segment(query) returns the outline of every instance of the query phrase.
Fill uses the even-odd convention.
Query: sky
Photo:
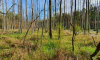
[[[71,0],[65,0],[65,11],[66,13],[70,13],[71,8],[70,8],[71,7]],[[28,7],[28,11],[27,11],[28,17],[31,17],[32,14],[32,4],[31,4],[31,0],[27,0],[28,2],[27,3],[28,6],[27,6]],[[82,9],[83,6],[83,0],[76,0],[78,2],[76,3],[77,5],[76,5],[77,7],[76,7],[78,11],[78,8],[80,9]],[[23,6],[22,6],[23,8],[22,8],[23,9],[23,13],[25,14],[23,15],[25,19],[25,15],[26,14],[25,11],[26,11],[26,0],[22,0],[22,4]],[[34,16],[35,16],[35,13],[37,13],[36,9],[37,9],[37,0],[33,0],[33,9],[34,9],[34,12],[33,13],[34,13]],[[38,4],[40,3],[40,8],[38,8],[38,10],[40,9],[41,10],[44,9],[44,3],[45,3],[45,0],[38,0],[39,1]],[[7,10],[13,5],[13,0],[7,0]],[[20,0],[15,0],[16,5],[15,5],[15,14],[18,14],[18,1],[20,1]],[[47,13],[49,12],[47,10],[48,10],[49,3],[48,2],[49,0],[47,0],[47,2],[46,2],[46,14],[45,15],[47,19]],[[57,2],[56,6],[57,6],[57,13],[59,13],[59,8],[60,8],[59,2],[60,3],[60,0],[56,0]],[[42,20],[42,19],[44,19],[44,11],[42,11],[42,13],[40,14],[40,19]],[[64,13],[64,0],[62,0],[62,13]],[[95,5],[97,3],[97,0],[91,0],[91,4]],[[54,4],[55,3],[55,0],[52,0],[52,5],[54,9],[55,6],[54,6],[55,4]],[[6,6],[4,2],[4,9],[6,13]],[[2,11],[2,5],[0,6],[0,10]],[[74,4],[73,4],[73,11],[74,11]],[[12,11],[13,9],[9,10]],[[5,2],[6,0],[3,0]],[[79,5],[80,7],[78,7]],[[39,4],[38,7],[39,7]],[[2,4],[2,2],[1,3]],[[34,18],[35,19],[35,17]],[[79,3],[79,4],[78,3]],[[39,12],[39,11],[38,11]],[[53,12],[53,11],[52,11]],[[53,14],[52,15],[53,15]]]

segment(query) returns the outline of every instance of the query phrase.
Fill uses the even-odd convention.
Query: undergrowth
[[[25,47],[23,50],[23,37],[25,36],[25,32],[24,31],[21,35],[20,33],[8,34],[2,35],[0,38],[0,60],[70,60],[68,59],[75,60],[73,59],[89,60],[90,58],[89,56],[95,51],[96,47],[95,47],[92,39],[91,36],[85,35],[78,35],[74,38],[76,38],[74,43],[75,45],[75,50],[73,54],[72,49],[72,33],[71,33],[67,31],[61,31],[61,37],[59,41],[58,38],[58,32],[56,31],[51,32],[53,33],[53,37],[54,38],[50,39],[47,32],[46,34],[44,31],[44,37],[42,41],[42,43],[41,45],[42,33],[41,35],[42,31],[40,29],[38,36],[37,35],[37,31],[35,31],[32,35],[30,31],[26,39],[25,43]],[[100,55],[100,51],[94,58],[94,59]],[[98,45],[98,40],[96,36],[95,39],[95,40]],[[38,43],[37,41],[38,38]]]

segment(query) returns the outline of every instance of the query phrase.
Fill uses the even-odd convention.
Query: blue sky
[[[65,4],[66,10],[65,9],[66,13],[70,13],[70,8],[71,10],[70,5],[71,5],[70,2],[72,0],[65,0],[66,6]],[[31,8],[32,10],[31,0],[27,0],[28,2],[27,1],[28,7],[27,5],[28,9],[28,16],[31,17]],[[81,5],[81,7],[79,7],[80,8],[82,9],[83,1],[84,0],[77,0],[77,10],[78,10],[78,6],[79,5]],[[36,12],[37,14],[36,8],[37,10],[37,5],[37,0],[36,0],[34,0],[33,4],[34,2],[33,6],[34,4],[34,16]],[[7,0],[7,8],[8,6],[7,10],[8,9],[11,7],[13,3],[11,2],[14,0]],[[15,6],[15,14],[18,14],[18,1],[20,0],[15,0],[15,3],[17,3]],[[25,6],[26,3],[26,0],[22,0],[22,2],[24,13],[24,18],[26,13],[24,12],[26,11],[25,8],[26,4]],[[39,1],[40,1],[40,6],[40,10],[44,8],[44,4],[45,0],[39,0],[38,1]],[[61,0],[57,0],[57,11],[59,14],[59,1]],[[64,0],[62,0],[62,14],[64,11]],[[40,19],[44,19],[44,11],[43,11],[40,16]],[[95,4],[97,1],[98,0],[91,0],[91,4]],[[50,0],[47,0],[46,7],[46,11],[48,8],[48,1]],[[54,0],[52,0],[52,5],[54,5]],[[4,8],[6,12],[6,5],[4,5]],[[0,10],[2,10],[2,6],[1,5]],[[82,4],[78,4],[78,2],[79,2]],[[46,17],[47,15],[47,10],[46,12]],[[4,0],[3,0],[4,2],[6,1]],[[12,10],[13,9],[9,10],[12,11]],[[38,5],[39,3],[39,2],[38,2]],[[74,8],[73,9],[74,11]]]

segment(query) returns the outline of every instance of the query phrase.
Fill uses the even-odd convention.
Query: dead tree
[[[4,34],[6,30],[6,25],[5,24],[6,24],[5,20],[5,16],[4,15],[7,15],[8,13],[15,4],[16,6],[16,3],[13,4],[6,12],[5,14],[4,11],[4,1],[2,0],[2,6],[3,12],[0,11],[0,14],[4,14],[3,15],[4,20],[4,25],[3,29],[4,27],[3,32]],[[7,8],[6,7],[6,9],[7,9]]]
[[[32,21],[33,19],[33,0],[31,0],[32,6]],[[32,25],[32,35],[33,33],[33,23]]]
[[[73,17],[72,15],[73,5],[73,0],[71,0],[71,20],[70,21],[72,25],[72,21]],[[70,24],[70,31],[72,29]]]
[[[60,12],[59,23],[59,32],[58,39],[60,39],[60,27],[61,15],[61,10],[62,0],[60,0]]]
[[[75,22],[76,18],[76,0],[75,1],[75,10],[73,23],[72,28],[73,26],[73,31],[72,42],[72,50],[74,53],[74,45],[75,33],[75,24],[76,20]]]
[[[43,30],[45,18],[45,10],[46,0],[45,0],[44,9],[44,19],[42,23],[42,38],[41,43],[42,45],[43,35]],[[46,29],[45,30],[46,32]]]
[[[20,31],[18,32],[22,33],[22,0],[20,0]]]
[[[93,36],[92,37],[93,41],[96,48],[96,43]]]
[[[99,43],[96,47],[96,48],[95,52],[91,55],[90,56],[91,60],[93,60],[92,57],[94,57],[100,50],[100,41]]]
[[[15,28],[15,6],[13,6],[13,10],[14,18],[14,25],[13,32]],[[13,5],[15,2],[15,0],[13,0]]]
[[[49,0],[49,19],[50,17],[49,22],[49,35],[52,40],[52,33],[51,22],[51,0]]]
[[[97,24],[96,30],[96,34],[98,34],[98,32],[99,20],[100,10],[99,12],[100,7],[99,9],[100,5],[98,5],[99,3],[99,1],[97,0],[97,5],[98,9],[97,13],[98,12]]]
[[[32,20],[30,24],[28,29],[27,30],[27,31],[23,40],[23,46],[24,48],[24,44],[28,33],[33,23],[40,17],[40,13],[43,11],[44,11],[44,9],[40,11],[39,16],[36,17],[36,19]]]

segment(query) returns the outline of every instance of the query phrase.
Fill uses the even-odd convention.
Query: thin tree
[[[44,22],[43,22],[45,29],[45,33],[46,31],[46,24],[44,23],[45,21],[45,12],[46,0],[45,0],[44,9]]]
[[[98,34],[98,30],[99,22],[99,17],[100,13],[99,9],[100,5],[99,6],[99,1],[97,0],[98,10],[98,17],[97,22],[98,20],[97,25],[96,34]]]
[[[54,18],[52,18],[53,22],[53,30],[55,28],[54,25],[55,21]],[[54,7],[51,8],[53,9],[52,14],[54,11]],[[55,15],[54,13],[53,16]]]
[[[47,11],[47,33],[49,29],[48,27],[49,27],[49,4],[47,9],[48,11]],[[49,1],[49,0],[48,0]],[[49,2],[48,3],[49,3]]]
[[[26,1],[26,17],[25,26],[26,30],[28,26],[28,22],[27,11],[27,0]]]
[[[20,0],[20,33],[22,33],[22,0]]]
[[[72,50],[74,53],[74,46],[75,34],[75,26],[76,20],[75,22],[76,18],[76,0],[75,1],[75,10],[73,23],[73,32],[72,43]]]
[[[86,30],[88,30],[88,0],[86,0]]]
[[[65,18],[65,0],[64,1],[64,15],[63,26],[64,30],[65,28],[64,29]]]
[[[86,31],[88,27],[87,24],[88,24],[87,15],[87,0],[86,1],[86,8],[85,19],[85,23],[84,34],[86,34]]]
[[[13,6],[13,10],[14,18],[14,25],[13,32],[15,28],[15,6]],[[15,0],[13,0],[13,5],[15,2]]]
[[[88,34],[90,29],[90,28],[89,24],[90,25],[89,13],[89,9],[90,3],[89,2],[91,1],[88,0]]]
[[[7,32],[7,18],[8,20],[7,15],[6,13],[6,20],[5,21],[6,29],[5,29]],[[7,0],[5,0],[6,6],[6,11],[7,13]]]
[[[39,1],[39,12],[40,10],[40,0]],[[39,32],[40,25],[38,26],[38,30]],[[40,22],[40,18],[39,16],[39,20]]]
[[[83,0],[83,5],[82,16],[82,29],[84,29],[84,27],[83,28],[84,24],[84,18],[85,14],[84,10],[85,0]],[[84,30],[84,34],[85,34],[85,30]]]
[[[56,0],[55,1],[55,23],[56,21]],[[56,25],[57,25],[57,24],[56,23]]]
[[[94,13],[95,17],[95,31],[96,29],[96,5],[95,3],[94,9],[95,15]],[[96,1],[95,2],[96,4]]]
[[[40,16],[40,14],[44,9],[40,11],[39,16],[35,17],[37,18],[32,21],[31,22],[28,28],[24,38],[23,41],[23,47],[25,47],[24,44],[29,31],[32,25],[32,23],[34,23]]]
[[[52,40],[52,33],[51,22],[51,0],[49,0],[49,35]]]
[[[5,28],[6,30],[5,23],[5,18],[4,14],[3,15],[3,20],[4,18],[3,23],[3,33],[5,33]],[[2,0],[2,5],[3,13],[4,13],[4,4],[4,0]]]
[[[41,42],[42,44],[43,36],[43,30],[45,18],[45,10],[46,0],[45,0],[44,7],[44,19],[42,23],[42,38]]]
[[[39,30],[38,19],[37,21],[37,43],[38,41],[38,36]],[[38,10],[39,12],[38,7],[38,0],[37,1],[37,17],[38,15]]]
[[[4,30],[4,28],[3,24],[4,24],[2,20],[2,30]],[[3,9],[3,0],[2,1],[2,11]],[[1,17],[4,18],[4,17],[5,16]]]
[[[20,16],[19,5],[19,0],[17,0],[18,6],[18,29],[20,32]]]
[[[33,0],[31,0],[32,6],[32,22],[33,20]],[[32,35],[33,33],[33,23],[32,25]]]
[[[61,10],[62,0],[60,0],[60,12],[59,23],[59,32],[58,39],[60,39],[60,27],[61,15]]]
[[[71,0],[71,18],[70,22],[72,25],[72,21],[73,17],[72,15],[73,7],[73,0]],[[72,28],[70,24],[70,26],[70,31]]]
[[[13,13],[12,14],[11,12],[11,17],[12,23],[11,28],[11,32],[13,32]],[[12,13],[13,11],[13,10],[12,8]],[[13,1],[14,0],[12,0],[12,1]],[[13,5],[13,2],[12,3]]]

